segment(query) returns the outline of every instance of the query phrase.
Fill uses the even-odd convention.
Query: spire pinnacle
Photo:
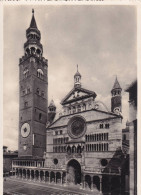
[[[30,28],[37,28],[36,21],[34,15],[34,9],[32,9],[32,17],[30,25]]]
[[[115,89],[121,89],[120,85],[117,78],[117,74],[116,77],[114,85],[112,89],[112,90]]]

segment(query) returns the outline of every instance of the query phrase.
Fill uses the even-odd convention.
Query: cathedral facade
[[[37,180],[50,183],[57,183],[63,185],[76,185],[82,188],[93,190],[94,188],[100,191],[110,191],[113,185],[121,186],[121,173],[122,173],[118,157],[122,146],[122,117],[121,113],[122,109],[122,103],[121,88],[117,78],[111,91],[111,111],[109,111],[105,104],[96,100],[96,93],[84,88],[81,84],[82,77],[78,70],[74,76],[74,88],[62,99],[61,104],[64,112],[56,120],[55,116],[56,112],[56,107],[52,99],[48,108],[48,96],[47,92],[48,86],[48,62],[43,56],[43,47],[40,42],[41,36],[40,31],[38,30],[33,11],[33,13],[30,25],[26,32],[27,41],[24,45],[24,56],[20,59],[19,68],[20,76],[19,87],[20,93],[19,124],[19,157],[13,160],[12,168],[15,173],[15,177],[20,177],[31,180],[37,181]]]

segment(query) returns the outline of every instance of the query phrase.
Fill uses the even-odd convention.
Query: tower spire
[[[35,21],[34,13],[34,9],[32,9],[32,20],[31,18],[30,28],[37,28],[36,19]]]
[[[74,87],[77,88],[81,87],[81,75],[78,70],[78,63],[77,66],[77,71],[74,76]]]

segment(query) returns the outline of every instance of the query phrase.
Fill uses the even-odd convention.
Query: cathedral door
[[[73,159],[74,160],[69,161],[68,165],[67,169],[68,167],[67,178],[67,182],[71,184],[71,183],[74,184],[80,184],[81,182],[81,167],[78,161],[77,161]]]

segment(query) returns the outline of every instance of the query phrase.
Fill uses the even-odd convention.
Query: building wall
[[[121,118],[117,118],[105,120],[102,117],[103,117],[103,113],[95,112],[94,114],[95,118],[99,118],[101,113],[101,119],[101,120],[96,122],[92,121],[91,122],[89,121],[94,117],[92,116],[91,116],[90,112],[86,112],[81,115],[86,118],[90,120],[86,121],[86,130],[85,134],[81,137],[77,139],[75,139],[75,143],[67,143],[63,143],[58,145],[54,144],[54,143],[53,139],[65,138],[69,138],[68,142],[72,142],[74,139],[69,136],[68,132],[68,128],[67,126],[59,127],[55,127],[48,130],[46,135],[47,137],[46,153],[46,157],[45,166],[49,166],[55,167],[53,159],[57,158],[58,162],[57,166],[61,166],[65,167],[69,161],[69,160],[74,159],[75,159],[82,165],[80,166],[85,166],[85,168],[101,168],[101,165],[100,160],[104,158],[109,159],[113,157],[114,153],[117,149],[122,147],[122,137]],[[64,147],[68,145],[75,146],[81,145],[81,142],[84,142],[84,146],[85,148],[83,152],[81,157],[75,154],[68,156],[66,152],[58,152],[60,153],[53,152],[53,147],[58,146],[62,146]],[[108,143],[109,146],[107,151],[99,152],[101,151],[90,151],[92,152],[86,151],[86,145],[95,144],[101,144]],[[108,140],[98,141],[86,141],[86,136],[90,135],[105,134],[103,133],[108,134]],[[104,124],[104,128],[100,129],[100,124]],[[105,128],[105,124],[109,124],[109,128]],[[71,116],[66,117],[70,120],[72,116]],[[63,119],[63,123],[65,123],[64,120],[66,119]],[[62,131],[62,134],[60,134],[60,131]],[[56,134],[57,131],[57,136]]]

